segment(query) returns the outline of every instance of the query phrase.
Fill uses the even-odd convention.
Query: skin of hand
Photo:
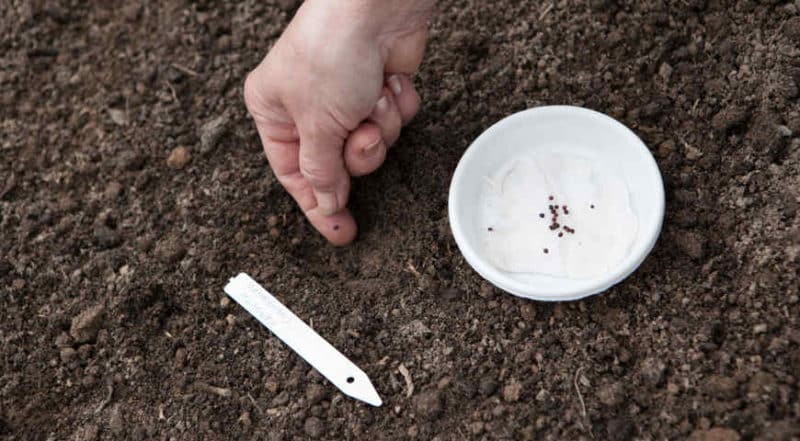
[[[389,147],[397,140],[402,126],[410,121],[419,109],[420,99],[408,75],[418,70],[423,57],[429,16],[433,7],[433,0],[306,0],[282,35],[257,68],[248,75],[244,87],[245,104],[256,125],[267,158],[278,180],[296,201],[313,226],[335,245],[346,245],[356,237],[356,222],[347,208],[351,176],[361,176],[375,171],[384,161]]]

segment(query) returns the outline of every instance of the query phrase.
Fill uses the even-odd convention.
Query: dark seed
[[[563,232],[559,232],[558,235],[558,237],[563,237]]]
[[[488,230],[489,231],[491,232],[494,231],[492,227],[489,227]]]
[[[545,216],[545,214],[544,213],[540,213],[539,216],[540,218],[544,218]]]
[[[334,225],[333,228],[333,230],[339,230],[340,226],[338,225]]]
[[[552,200],[550,201],[554,200],[554,196],[550,195],[552,196],[549,196],[549,200]]]
[[[548,254],[549,252],[550,251],[546,248],[543,250],[545,254]]]
[[[590,208],[593,209],[596,207],[592,204],[591,206],[590,204]]]

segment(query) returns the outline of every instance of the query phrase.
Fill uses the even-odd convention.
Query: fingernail
[[[363,152],[365,156],[372,156],[378,152],[379,150],[378,148],[382,138],[378,138],[371,144],[363,149]]]
[[[338,202],[337,198],[336,193],[332,192],[315,192],[316,197],[319,210],[324,215],[330,215],[334,214],[339,211]]]
[[[377,102],[377,103],[375,107],[375,111],[377,114],[381,114],[385,112],[388,108],[389,102],[388,104],[388,99],[386,96],[382,96]]]
[[[401,82],[398,76],[396,75],[391,75],[388,80],[389,86],[392,91],[395,95],[399,95],[401,94],[403,89],[402,86]]]

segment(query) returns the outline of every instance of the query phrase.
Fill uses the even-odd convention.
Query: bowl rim
[[[499,288],[520,297],[542,301],[571,301],[602,293],[630,276],[643,262],[654,248],[662,230],[665,207],[665,195],[663,179],[654,157],[642,140],[629,128],[610,116],[587,108],[567,105],[550,105],[530,108],[510,115],[493,124],[474,140],[466,150],[459,161],[452,178],[448,196],[448,217],[451,230],[459,250],[469,265],[483,278]],[[464,178],[466,166],[477,153],[479,146],[495,134],[518,120],[567,112],[601,120],[604,123],[622,130],[630,139],[632,145],[638,147],[649,169],[649,174],[656,178],[659,185],[653,191],[658,212],[657,222],[647,226],[645,247],[632,259],[626,259],[619,267],[609,272],[607,276],[587,280],[587,285],[565,290],[556,294],[548,294],[532,289],[530,285],[515,281],[489,263],[472,247],[465,234],[459,211],[454,209],[459,198],[460,183]]]

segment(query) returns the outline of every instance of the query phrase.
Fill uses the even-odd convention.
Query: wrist
[[[330,14],[338,17],[337,21],[343,24],[354,24],[365,34],[375,38],[382,39],[413,32],[427,25],[437,0],[343,0],[339,1],[325,0],[306,0],[305,3],[314,8],[323,8],[328,10]]]

